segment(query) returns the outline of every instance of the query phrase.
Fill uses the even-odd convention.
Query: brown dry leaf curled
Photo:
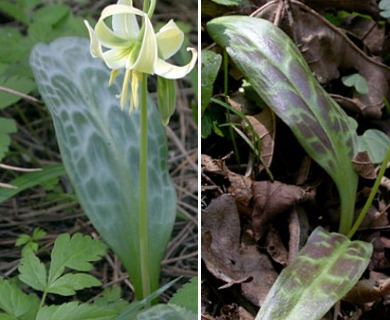
[[[227,188],[228,192],[233,195],[239,212],[250,216],[251,212],[252,190],[251,191],[252,181],[250,178],[237,174],[229,170],[226,166],[223,160],[218,160],[214,159],[207,155],[201,155],[201,161],[202,169],[205,174],[211,174],[218,175],[229,181],[229,184]]]
[[[254,199],[254,206],[252,216],[252,224],[255,235],[255,239],[260,239],[268,227],[268,225],[277,219],[279,219],[281,215],[287,213],[292,209],[294,205],[298,204],[305,200],[305,191],[300,187],[293,185],[289,185],[276,181],[272,182],[268,181],[261,181],[253,183],[252,187]],[[287,220],[287,214],[286,216],[286,222]]]
[[[360,151],[353,157],[352,161],[354,169],[360,176],[366,179],[375,179],[377,175],[376,176],[375,168],[374,164],[371,161],[367,152],[365,151]]]
[[[228,284],[225,288],[230,284],[234,284],[241,283],[243,295],[254,304],[260,305],[274,282],[277,276],[269,259],[266,255],[260,253],[255,246],[245,246],[240,244],[240,233],[241,231],[239,217],[234,198],[231,195],[225,194],[213,200],[202,214],[202,258],[208,270],[216,277],[224,281]]]
[[[390,293],[390,278],[380,280],[376,280],[372,279],[360,280],[347,294],[343,299],[356,304],[360,304],[377,301]]]

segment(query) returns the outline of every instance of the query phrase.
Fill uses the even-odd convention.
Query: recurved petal
[[[157,43],[156,36],[154,32],[153,27],[150,20],[146,14],[144,16],[144,30],[142,39],[142,43],[138,54],[133,66],[128,66],[126,67],[131,68],[139,72],[143,72],[149,74],[154,74],[154,70],[157,58]]]
[[[125,47],[129,45],[132,40],[133,39],[125,38],[121,37],[117,35],[107,26],[102,17],[101,16],[95,27],[95,32],[97,36],[98,39],[103,46],[109,48],[121,47]]]
[[[107,51],[102,54],[103,56],[102,58],[106,64],[110,69],[118,69],[125,68],[128,55],[128,50],[119,48],[120,49],[115,48]]]
[[[138,9],[128,5],[124,4],[113,4],[115,5],[110,5],[108,6],[104,9],[103,10],[101,14],[101,19],[104,19],[110,16],[116,15],[119,14],[129,14],[138,15],[142,17],[146,15],[144,12]]]
[[[187,48],[187,51],[191,51],[192,55],[191,61],[187,64],[184,66],[176,66],[169,63],[161,59],[158,59],[156,63],[155,72],[156,74],[168,79],[176,79],[181,78],[188,74],[193,68],[196,62],[197,58],[197,52],[195,49],[191,48]]]
[[[179,50],[182,45],[184,40],[184,36],[183,32],[179,29],[173,20],[170,20],[167,24],[162,27],[156,35],[158,45],[158,49],[159,57],[165,60],[169,58],[175,54]]]
[[[139,32],[139,26],[135,14],[125,13],[120,14],[116,14],[112,16],[112,25],[114,33],[121,37],[125,38],[129,38],[133,39],[136,38]],[[126,5],[132,7],[132,0],[120,0],[116,3],[119,4]]]
[[[98,38],[95,32],[88,22],[89,21],[84,20],[84,24],[85,24],[88,30],[90,37],[90,50],[92,57],[96,57],[103,58],[102,53],[102,49]]]

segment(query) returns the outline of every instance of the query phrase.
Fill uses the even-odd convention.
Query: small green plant
[[[350,87],[354,87],[357,92],[363,94],[367,94],[368,92],[367,82],[366,81],[364,77],[357,73],[353,73],[355,74],[348,75],[341,78],[342,81],[345,86]]]
[[[177,281],[177,279],[165,285],[144,299],[130,304],[120,298],[120,287],[105,288],[102,295],[89,304],[78,301],[69,302],[58,305],[48,305],[47,298],[48,294],[69,297],[84,289],[101,286],[101,282],[95,277],[87,273],[93,269],[92,263],[98,261],[106,252],[106,245],[100,241],[78,233],[73,235],[63,234],[57,237],[50,255],[50,260],[44,263],[36,254],[39,246],[39,241],[46,233],[37,227],[31,236],[24,234],[18,238],[16,245],[22,247],[22,257],[18,269],[19,275],[13,279],[7,280],[0,277],[0,319],[11,320],[86,320],[90,319],[103,320],[130,320],[153,319],[148,317],[149,314],[157,314],[161,311],[167,314],[167,318],[163,317],[159,319],[172,319],[172,316],[178,316],[174,319],[196,319],[196,313],[197,279],[195,278],[179,289],[167,306],[156,306],[145,311],[141,310],[145,305],[157,297]]]
[[[387,19],[390,18],[390,1],[388,0],[381,0],[379,3],[380,14],[382,17]]]
[[[36,253],[38,249],[39,245],[39,240],[40,240],[46,235],[45,231],[39,228],[35,228],[32,235],[24,234],[20,235],[17,240],[15,246],[20,247],[22,247],[22,256],[28,252]]]
[[[68,233],[60,235],[55,242],[47,265],[41,261],[35,252],[38,248],[37,242],[44,234],[44,230],[36,229],[32,236],[22,235],[17,242],[17,246],[24,246],[20,263],[18,279],[25,285],[18,284],[16,279],[10,280],[0,279],[0,307],[3,311],[1,319],[61,319],[54,316],[63,313],[67,315],[67,319],[86,319],[85,315],[99,315],[98,319],[103,319],[103,317],[112,316],[118,313],[113,309],[90,305],[86,305],[72,302],[57,306],[46,306],[46,299],[48,294],[67,296],[72,296],[78,291],[83,289],[101,285],[100,281],[88,273],[93,267],[92,263],[100,259],[106,253],[106,245],[99,241],[78,233],[70,237]],[[37,293],[25,293],[23,289],[26,285],[32,289]],[[37,296],[39,291],[41,297]]]

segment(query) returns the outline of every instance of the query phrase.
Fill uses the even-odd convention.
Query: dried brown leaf
[[[284,266],[288,265],[288,260],[289,254],[282,241],[281,237],[279,233],[275,228],[271,227],[268,231],[266,235],[265,243],[267,251],[273,260],[278,263]]]
[[[390,293],[390,278],[382,280],[376,280],[370,279],[360,280],[348,293],[343,299],[352,303],[359,304],[367,303],[376,301],[382,298],[386,295]]]
[[[216,277],[228,283],[241,283],[242,292],[245,297],[253,303],[257,305],[261,304],[277,276],[269,259],[266,255],[260,253],[255,246],[245,246],[240,244],[240,224],[239,217],[234,198],[230,195],[225,194],[218,198],[213,200],[202,214],[202,258],[208,270]]]
[[[309,232],[309,222],[305,210],[300,206],[296,206],[290,211],[288,230],[289,228],[289,252],[288,261],[291,262],[295,257],[306,242],[308,238]]]
[[[262,236],[268,227],[269,224],[279,218],[283,214],[288,213],[293,207],[295,205],[305,200],[305,191],[300,187],[293,185],[289,185],[276,181],[272,182],[268,181],[261,181],[253,183],[252,187],[254,199],[254,206],[252,215],[253,229],[255,234],[255,238],[258,239]]]
[[[367,152],[365,151],[361,152],[360,150],[353,158],[352,161],[354,169],[360,176],[366,179],[375,179],[377,175],[376,176],[375,168],[374,164],[371,161]]]
[[[202,169],[204,173],[219,175],[225,179],[229,182],[227,189],[230,194],[233,195],[240,213],[246,214],[249,216],[251,213],[252,189],[251,191],[252,181],[250,178],[237,174],[229,170],[225,165],[224,160],[220,160],[214,159],[207,155],[202,155],[201,158]]]

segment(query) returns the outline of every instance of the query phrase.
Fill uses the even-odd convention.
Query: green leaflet
[[[169,304],[174,304],[176,305],[184,308],[195,313],[197,313],[198,309],[198,277],[194,277],[190,279],[190,281],[183,285],[183,287],[178,290],[169,301]]]
[[[18,269],[20,273],[19,278],[20,280],[34,289],[40,291],[45,291],[47,284],[47,271],[44,264],[40,260],[34,253],[28,251],[22,258]]]
[[[81,305],[76,302],[70,302],[58,306],[54,306],[44,307],[40,309],[37,315],[36,320],[110,320],[115,319],[117,312],[109,308],[97,306],[92,305],[82,304]]]
[[[120,85],[116,80],[112,86],[108,88],[109,70],[101,61],[91,58],[89,50],[89,40],[80,38],[71,37],[59,39],[48,45],[40,44],[33,48],[30,61],[39,90],[52,115],[59,145],[65,168],[74,187],[85,212],[100,234],[120,258],[129,274],[139,300],[142,292],[141,272],[149,272],[153,289],[158,289],[160,262],[170,235],[175,218],[176,198],[174,189],[167,170],[167,144],[159,113],[150,99],[148,105],[148,147],[150,151],[148,161],[148,218],[150,238],[149,243],[150,270],[142,270],[139,262],[140,252],[140,240],[138,208],[139,142],[139,109],[130,113],[119,108],[119,101],[115,97],[120,91]]]
[[[62,164],[56,164],[54,165],[46,166],[39,171],[33,172],[25,173],[10,181],[8,183],[18,188],[15,189],[0,189],[0,203],[12,197],[29,188],[42,184],[47,181],[58,177],[65,174],[64,168]]]
[[[371,244],[360,241],[351,241],[342,235],[325,231],[322,227],[317,227],[310,236],[307,243],[292,262],[282,271],[267,296],[255,320],[301,320],[305,318],[313,320],[321,319],[330,308],[350,290],[362,275],[370,260],[373,248]]]
[[[11,141],[9,135],[17,131],[16,124],[16,122],[12,119],[0,118],[0,161],[2,160],[8,150]]]
[[[39,304],[38,298],[34,295],[28,295],[26,294],[9,281],[4,279],[0,277],[0,309],[6,312],[10,318],[14,319],[18,319],[23,316],[29,313],[30,311],[35,312],[37,311]],[[5,314],[2,318],[0,315],[0,319],[7,319]],[[16,318],[12,318],[12,316]]]
[[[99,260],[106,252],[106,247],[102,242],[94,240],[88,236],[84,236],[80,233],[76,233],[71,237],[67,234],[63,234],[57,237],[52,250],[51,257],[50,272],[49,270],[48,281],[50,285],[53,281],[57,280],[64,271],[66,267],[78,271],[90,271],[93,267],[91,262]]]
[[[100,241],[94,240],[88,236],[84,236],[79,233],[75,233],[71,238],[68,234],[62,234],[56,240],[51,255],[51,260],[48,273],[45,266],[36,255],[31,250],[23,254],[19,268],[19,279],[23,282],[36,290],[48,293],[54,293],[66,296],[75,294],[75,291],[94,286],[101,285],[100,281],[91,275],[80,273],[70,273],[63,275],[65,268],[81,271],[90,271],[93,267],[92,263],[102,257],[106,252],[106,245]]]
[[[227,16],[214,19],[208,23],[207,27],[210,34],[217,43],[224,47],[233,61],[252,85],[255,90],[259,95],[269,106],[290,128],[304,149],[333,179],[338,189],[341,202],[341,218],[339,232],[347,234],[351,226],[352,222],[358,176],[354,171],[351,161],[357,148],[356,124],[345,113],[312,76],[309,68],[299,51],[289,37],[271,23],[262,19],[243,16]]]

